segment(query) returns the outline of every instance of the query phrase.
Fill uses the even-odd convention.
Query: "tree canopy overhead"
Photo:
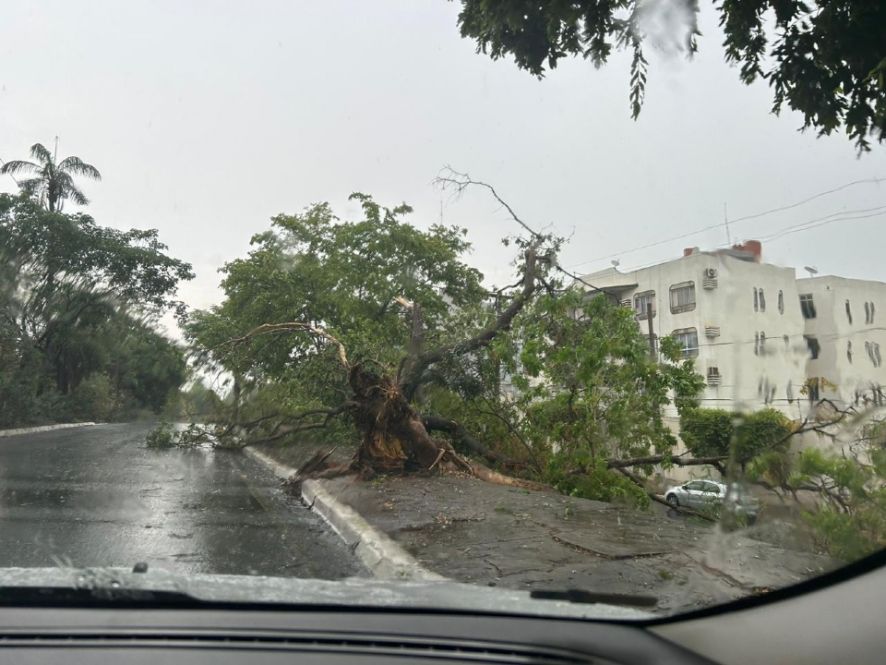
[[[786,106],[803,114],[804,126],[824,136],[842,128],[861,150],[869,150],[871,137],[881,143],[886,137],[886,3],[876,0],[721,0],[716,6],[724,36],[725,60],[738,66],[741,80],[749,84],[760,78],[768,82],[773,92],[773,112],[778,113]],[[549,2],[534,0],[461,0],[458,24],[462,36],[476,41],[478,50],[494,58],[513,57],[518,67],[540,77],[564,58],[583,57],[598,67],[606,63],[614,49],[629,50],[633,54],[630,77],[630,101],[634,118],[640,113],[647,77],[647,60],[644,50],[649,44],[652,25],[669,25],[689,56],[698,50],[698,0],[557,0]]]

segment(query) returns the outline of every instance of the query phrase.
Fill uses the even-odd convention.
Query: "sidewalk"
[[[321,481],[324,488],[336,499],[354,509],[370,525],[393,539],[426,569],[456,581],[515,589],[570,589],[656,596],[658,613],[692,609],[791,584],[828,569],[833,565],[829,558],[808,552],[806,544],[789,542],[792,529],[788,523],[774,524],[763,519],[759,526],[736,533],[723,533],[714,525],[671,513],[658,505],[646,512],[549,492],[537,492],[495,485],[467,476],[447,475],[443,476],[386,476],[367,481],[346,477]],[[263,452],[295,467],[314,451],[270,448]]]
[[[83,427],[96,425],[98,423],[92,422],[80,422],[78,423],[66,423],[24,427],[13,429],[0,430],[0,438],[41,432]]]

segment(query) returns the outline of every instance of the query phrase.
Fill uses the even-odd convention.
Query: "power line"
[[[849,188],[861,184],[875,184],[886,182],[886,178],[871,178],[853,181],[832,189],[820,192],[795,203],[732,219],[725,222],[734,224],[799,207],[817,199]],[[722,223],[717,223],[667,238],[625,250],[573,264],[570,268],[576,268],[581,266],[632,253],[690,237],[704,232],[721,228]]]
[[[886,210],[886,206],[882,206],[864,211],[861,210],[857,212],[869,212],[872,214],[868,214],[830,219],[824,218],[824,221],[816,220],[819,223],[806,223],[785,229],[762,239],[762,241],[770,242],[784,236],[803,231],[809,230],[837,222],[872,218],[884,215],[886,212],[872,212],[875,211],[882,211]]]
[[[868,178],[854,181],[832,189],[821,192],[793,204],[746,216],[740,217],[731,221],[734,223],[758,218],[770,214],[784,211],[798,207],[817,199],[849,188],[859,184],[876,184],[886,181],[886,178]]]
[[[771,242],[787,235],[815,228],[836,222],[845,221],[850,221],[875,217],[886,214],[886,206],[879,206],[873,208],[838,211],[825,216],[811,219],[781,230],[771,235],[760,238],[761,242]],[[625,272],[633,272],[661,264],[663,261],[658,260],[652,262],[631,267]],[[728,248],[728,244],[717,245],[717,249]],[[873,213],[871,214],[856,214],[858,213]]]

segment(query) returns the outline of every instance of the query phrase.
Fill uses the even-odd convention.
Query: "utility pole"
[[[496,354],[494,361],[494,365],[495,377],[494,381],[495,401],[498,404],[501,400],[501,394],[502,364],[500,359]],[[494,310],[495,308],[496,320],[501,314],[501,294],[496,291],[495,295]],[[442,213],[442,202],[441,204],[441,215]]]
[[[650,349],[650,356],[654,362],[657,358],[653,322],[653,307],[652,303],[646,303],[646,314],[648,329]]]

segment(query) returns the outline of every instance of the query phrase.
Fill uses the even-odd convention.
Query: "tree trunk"
[[[397,382],[387,375],[379,375],[358,364],[350,369],[349,380],[355,405],[352,412],[356,426],[362,435],[362,441],[354,462],[357,469],[385,472],[399,472],[431,469],[447,456],[453,462],[457,456],[448,444],[434,439],[429,435],[420,417],[408,402]]]

